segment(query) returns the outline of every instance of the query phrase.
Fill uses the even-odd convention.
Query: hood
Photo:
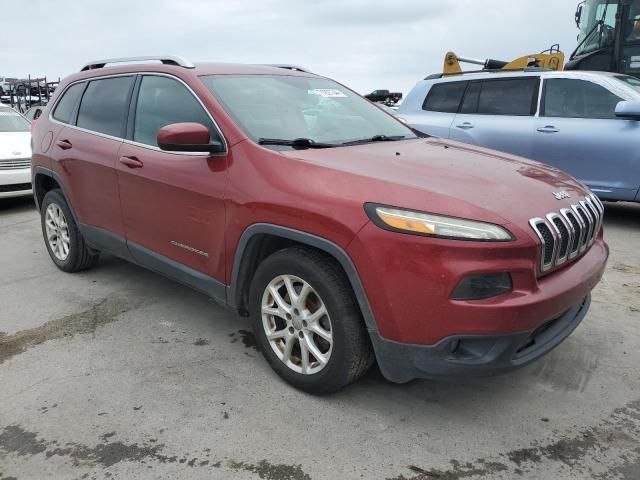
[[[30,144],[31,142],[31,136],[30,132],[0,132],[0,159],[31,158],[32,153]]]
[[[541,163],[486,149],[434,137],[394,142],[383,142],[329,149],[282,151],[285,155],[328,168],[371,180],[370,182],[352,181],[349,195],[363,201],[496,223],[526,225],[529,219],[543,216],[583,199],[589,192],[585,186],[564,172]],[[553,192],[566,191],[570,197],[558,201]]]

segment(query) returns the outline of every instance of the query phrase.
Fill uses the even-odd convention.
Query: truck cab
[[[580,3],[576,12],[576,23],[580,30],[578,38],[578,45],[565,67],[566,70],[592,70],[617,72],[640,77],[640,0],[588,0]]]

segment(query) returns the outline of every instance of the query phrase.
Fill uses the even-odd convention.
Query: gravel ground
[[[57,271],[44,250],[37,213],[31,200],[2,200],[0,208],[0,479],[168,479],[378,479],[401,480],[454,479],[640,479],[640,205],[610,204],[606,205],[606,237],[612,253],[603,282],[595,289],[591,311],[581,326],[564,344],[536,364],[504,377],[453,383],[416,381],[403,385],[389,384],[375,368],[361,381],[338,394],[320,398],[305,395],[280,382],[256,351],[249,323],[201,295],[154,274],[111,257],[102,258],[97,268],[74,276]]]

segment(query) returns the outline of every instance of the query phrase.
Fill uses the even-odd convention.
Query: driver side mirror
[[[220,153],[226,151],[222,142],[215,140],[211,140],[208,128],[199,123],[189,122],[171,124],[164,126],[158,131],[157,142],[161,150],[173,152],[197,152]]]
[[[615,115],[618,117],[630,119],[635,120],[640,120],[640,101],[622,101],[617,104],[615,111]]]

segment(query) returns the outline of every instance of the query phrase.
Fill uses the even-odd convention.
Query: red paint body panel
[[[228,158],[198,155],[182,155],[130,144],[123,143],[118,156],[135,157],[145,165],[141,168],[134,168],[118,163],[117,171],[125,232],[128,240],[224,282],[224,237],[225,213],[223,201]],[[188,245],[202,253],[198,254],[175,245]]]
[[[65,182],[66,192],[75,208],[78,216],[84,223],[104,229],[124,237],[117,178],[115,170],[118,151],[123,141],[97,135],[69,127],[64,127],[50,148],[50,156],[53,160],[53,169]],[[69,142],[73,147],[65,150],[55,144],[61,140]]]
[[[424,238],[384,231],[372,224],[367,224],[347,251],[357,266],[382,337],[404,343],[421,344],[434,344],[446,337],[454,335],[499,334],[530,331],[575,305],[593,289],[602,276],[608,255],[608,249],[601,236],[584,256],[559,271],[540,278],[536,278],[537,249],[528,242],[520,242],[497,244],[487,248],[474,242],[465,242]],[[452,301],[449,297],[454,288],[465,275],[472,273],[488,273],[493,272],[511,271],[514,287],[513,292],[485,300],[473,301]]]

